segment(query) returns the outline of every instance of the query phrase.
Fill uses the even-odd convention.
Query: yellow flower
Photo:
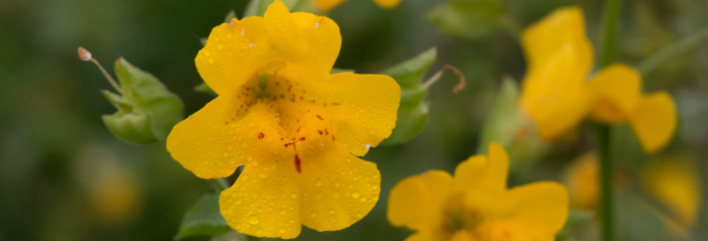
[[[650,194],[665,205],[676,216],[678,221],[685,227],[693,227],[696,223],[701,196],[700,180],[691,162],[683,158],[667,158],[655,163],[653,163],[643,170],[641,177],[645,187]]]
[[[520,102],[527,115],[536,122],[541,137],[546,140],[555,140],[574,127],[588,115],[598,122],[609,124],[617,124],[628,122],[634,131],[644,151],[650,153],[657,151],[667,144],[673,135],[676,127],[676,113],[673,101],[670,95],[662,91],[651,94],[641,94],[641,78],[637,71],[627,65],[616,64],[603,69],[586,81],[593,62],[592,48],[585,34],[585,27],[582,11],[576,7],[558,9],[549,16],[529,27],[522,33],[522,45],[528,61],[528,67]]]
[[[599,197],[599,172],[597,162],[597,156],[593,153],[587,153],[571,163],[565,172],[563,178],[569,192],[570,202],[570,206],[575,209],[582,210],[591,211],[597,208]]]
[[[387,217],[390,223],[396,226],[404,226],[417,232],[408,238],[407,241],[426,241],[519,240],[554,240],[557,232],[564,226],[568,213],[568,194],[563,186],[554,182],[538,182],[506,190],[509,160],[506,151],[495,142],[489,145],[488,157],[479,155],[473,156],[458,165],[452,178],[447,172],[437,170],[429,171],[420,176],[408,177],[394,186],[389,196]]]
[[[315,1],[324,11],[328,11],[340,4],[346,1],[347,0],[315,0]],[[372,0],[380,7],[386,9],[390,9],[395,8],[399,4],[401,0]]]
[[[290,13],[282,2],[276,0],[267,10],[264,17],[250,17],[217,26],[212,31],[205,46],[195,60],[199,73],[218,96],[203,108],[174,127],[167,140],[167,147],[173,158],[200,178],[217,178],[230,176],[240,164],[246,166],[233,186],[220,194],[220,210],[229,225],[241,233],[264,237],[294,238],[299,235],[302,224],[318,231],[340,230],[358,221],[370,211],[378,200],[380,189],[380,175],[375,164],[356,158],[366,154],[370,146],[375,146],[390,134],[395,124],[401,89],[392,78],[382,75],[364,75],[349,73],[329,74],[341,47],[341,36],[337,24],[328,18],[306,13]]]

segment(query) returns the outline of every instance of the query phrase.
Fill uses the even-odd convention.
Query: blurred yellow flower
[[[641,174],[642,180],[647,191],[654,197],[665,205],[675,216],[682,226],[689,227],[693,227],[697,220],[698,210],[701,199],[701,194],[700,181],[694,165],[688,159],[682,158],[665,158],[646,167]]]
[[[597,162],[597,156],[593,153],[587,153],[576,160],[567,168],[563,176],[564,182],[568,189],[570,200],[570,206],[575,209],[588,211],[597,209],[599,197],[599,172]]]
[[[522,45],[528,61],[528,66],[520,103],[527,115],[536,122],[541,138],[551,141],[557,139],[589,115],[596,121],[608,124],[617,124],[628,122],[634,131],[644,151],[650,153],[657,151],[669,142],[676,128],[676,113],[673,101],[670,95],[663,91],[651,94],[641,94],[641,77],[634,68],[621,64],[616,64],[603,69],[586,81],[593,62],[592,48],[585,34],[585,26],[581,9],[574,7],[558,9],[542,20],[527,28],[522,35]]]
[[[506,151],[495,142],[489,145],[488,157],[479,155],[473,156],[458,165],[452,178],[447,172],[437,170],[429,171],[420,176],[408,177],[394,186],[389,196],[387,217],[390,223],[396,226],[404,226],[417,232],[405,240],[412,241],[424,241],[521,240],[554,240],[557,232],[564,226],[568,213],[568,194],[563,186],[554,182],[537,182],[507,190],[507,177],[509,161]]]
[[[673,217],[661,215],[663,221],[676,232],[685,233],[686,229],[694,226],[696,222],[701,198],[700,189],[700,182],[694,167],[688,159],[675,157],[662,159],[645,167],[639,175],[641,184],[651,196],[667,207]],[[564,183],[568,188],[571,207],[580,210],[592,211],[596,210],[599,198],[599,178],[597,156],[593,153],[588,153],[575,160],[566,170],[564,174]]]
[[[203,108],[174,127],[167,140],[167,149],[175,160],[200,178],[217,178],[230,176],[240,164],[245,166],[236,183],[220,195],[220,210],[229,225],[241,233],[263,237],[295,238],[299,235],[302,224],[318,231],[340,230],[363,218],[373,207],[379,198],[380,186],[380,174],[375,164],[356,158],[367,153],[369,147],[375,146],[390,134],[395,124],[401,89],[392,78],[382,75],[364,75],[349,73],[329,74],[341,47],[341,35],[337,24],[328,18],[306,13],[290,13],[282,2],[276,0],[267,10],[263,17],[250,17],[217,26],[212,31],[205,46],[195,60],[199,73],[218,96]]]
[[[347,0],[315,0],[315,1],[324,11],[328,11]],[[399,5],[399,4],[401,0],[372,0],[380,7],[386,9],[390,9],[394,8]]]

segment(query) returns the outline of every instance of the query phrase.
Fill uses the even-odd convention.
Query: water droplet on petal
[[[352,194],[352,197],[357,198],[361,195],[360,194],[358,191],[354,191]]]
[[[248,221],[249,223],[254,225],[259,223],[260,221],[259,217],[255,215],[253,215],[249,217]]]

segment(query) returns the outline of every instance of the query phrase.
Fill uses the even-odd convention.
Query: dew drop
[[[253,215],[249,217],[248,221],[249,223],[254,225],[259,223],[260,221],[259,217],[255,215]]]
[[[214,62],[214,59],[213,58],[209,58],[208,62],[211,64],[215,63]]]
[[[268,178],[268,174],[264,172],[262,172],[258,174],[258,177],[262,179],[264,179]]]
[[[239,198],[235,200],[235,204],[241,204],[243,201],[243,199],[241,198]]]
[[[315,182],[315,186],[322,186],[323,184],[324,183],[320,180],[318,180]]]
[[[361,195],[360,194],[358,191],[354,191],[352,194],[352,197],[357,198]]]
[[[334,194],[335,198],[339,198],[341,196],[339,192],[335,192]]]
[[[317,216],[317,214],[313,211],[312,213],[311,211],[310,217],[313,218]]]
[[[329,213],[332,214],[336,213],[335,212],[335,210],[334,209],[330,209]]]

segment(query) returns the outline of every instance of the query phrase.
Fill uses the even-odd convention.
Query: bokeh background
[[[234,9],[240,17],[248,1],[242,0],[199,1],[79,0],[0,0],[0,240],[173,240],[185,210],[202,194],[211,190],[207,182],[196,177],[170,158],[163,143],[141,146],[125,143],[115,138],[103,125],[100,115],[116,112],[98,91],[112,88],[93,64],[77,60],[77,46],[86,47],[110,72],[113,61],[119,55],[156,76],[184,101],[186,114],[192,114],[214,97],[192,89],[201,82],[193,61],[201,46],[199,38],[208,36],[211,28],[221,23],[229,10]],[[517,38],[500,28],[481,38],[466,38],[443,33],[429,20],[429,10],[445,1],[434,0],[403,0],[400,6],[392,10],[379,9],[371,0],[351,0],[332,10],[329,16],[339,24],[343,38],[342,50],[335,66],[363,73],[378,73],[433,46],[438,46],[439,56],[429,75],[447,63],[458,67],[467,78],[467,90],[455,95],[450,91],[458,79],[450,73],[433,87],[430,96],[430,121],[421,134],[409,142],[396,146],[374,148],[363,158],[377,163],[382,174],[382,194],[374,210],[361,221],[342,231],[320,233],[304,228],[299,240],[402,240],[410,234],[409,230],[390,226],[385,217],[388,190],[401,179],[432,169],[453,171],[456,164],[476,153],[481,129],[498,93],[503,76],[511,76],[518,82],[524,76],[525,62]],[[708,195],[708,43],[664,63],[643,81],[645,91],[668,90],[675,98],[679,115],[679,126],[673,142],[657,155],[645,156],[627,126],[613,128],[613,139],[620,140],[613,151],[621,184],[632,181],[650,163],[678,157],[689,160],[700,179],[699,194]],[[624,0],[619,27],[617,61],[635,65],[659,49],[708,26],[708,3],[701,0]],[[617,233],[625,240],[708,240],[708,211],[700,201],[696,222],[681,234],[664,231],[666,210],[647,194],[626,198],[620,193]],[[511,173],[511,186],[538,180],[560,180],[569,163],[593,148],[585,127],[581,127],[577,142],[556,144],[538,160]],[[588,0],[579,1],[559,0],[535,1],[505,0],[506,15],[519,26],[524,27],[561,6],[578,5],[584,9],[590,39],[598,50],[602,1]],[[596,221],[591,218],[571,233],[570,240],[593,240],[597,235]],[[204,236],[189,240],[208,240]],[[659,208],[641,208],[645,204]],[[631,184],[627,192],[633,193]]]

